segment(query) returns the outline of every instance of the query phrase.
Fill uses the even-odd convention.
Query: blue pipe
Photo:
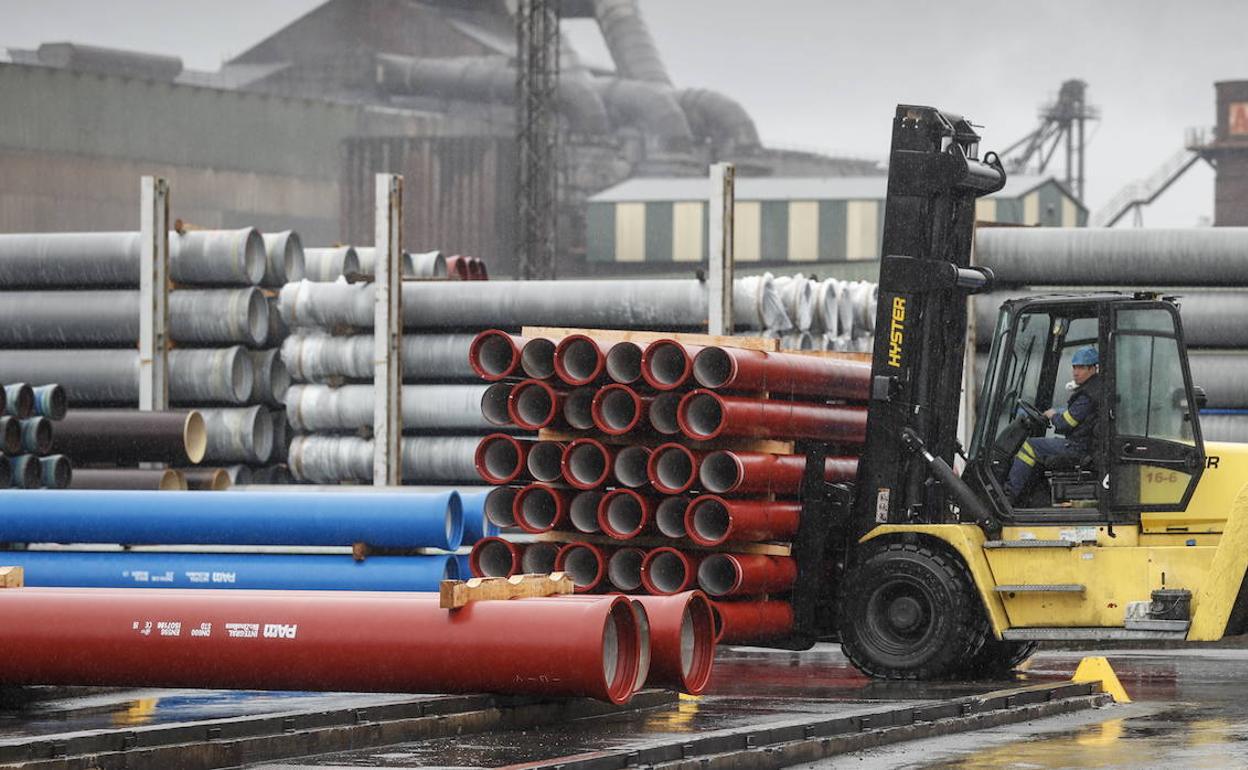
[[[210,493],[102,490],[56,490],[34,491],[0,490],[0,542],[159,544],[337,546],[365,543],[379,547],[429,547],[451,550],[459,548],[463,533],[462,505],[458,493],[340,493],[324,494],[265,492]]]
[[[462,545],[472,545],[486,537],[498,536],[500,530],[497,525],[487,520],[484,513],[484,502],[489,493],[488,489],[482,492],[460,493],[463,510],[464,528]]]
[[[357,562],[349,555],[40,551],[0,551],[0,565],[23,567],[26,586],[112,588],[171,588],[378,591],[438,591],[440,580],[458,577],[458,563],[453,555],[401,556],[372,556]]]
[[[1248,409],[1226,408],[1206,408],[1200,410],[1199,414],[1204,415],[1248,415]]]

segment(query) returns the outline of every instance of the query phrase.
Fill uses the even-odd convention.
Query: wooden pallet
[[[571,577],[562,572],[554,572],[549,574],[529,574],[506,577],[476,577],[465,580],[443,580],[440,585],[440,608],[445,609],[456,609],[476,601],[540,597],[574,593],[574,584]]]
[[[24,587],[24,568],[19,566],[6,566],[0,568],[0,588],[17,588]]]

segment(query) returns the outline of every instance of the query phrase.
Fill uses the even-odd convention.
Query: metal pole
[[[143,175],[141,179],[140,329],[139,352],[139,408],[144,411],[165,410],[169,404],[168,347],[169,250],[168,246],[169,186],[164,178]]]
[[[735,166],[730,163],[715,163],[710,168],[709,231],[709,262],[708,333],[712,335],[731,335],[733,330],[733,308],[734,240]]]
[[[375,267],[374,342],[374,407],[373,422],[374,438],[373,485],[395,486],[402,483],[402,464],[400,444],[402,432],[402,364],[401,355],[403,315],[402,302],[402,176],[379,173],[376,177]]]

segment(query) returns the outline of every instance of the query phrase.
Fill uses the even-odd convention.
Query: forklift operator
[[[1088,347],[1076,351],[1072,358],[1072,375],[1075,387],[1064,410],[1049,409],[1044,413],[1059,436],[1050,438],[1030,438],[1023,443],[1012,464],[1005,489],[1012,503],[1018,504],[1031,485],[1039,465],[1058,457],[1081,458],[1087,454],[1095,433],[1101,392],[1101,380],[1098,374],[1099,357],[1096,348]]]

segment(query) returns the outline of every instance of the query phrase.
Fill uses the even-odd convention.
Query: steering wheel
[[[1018,410],[1022,411],[1024,416],[1038,428],[1047,425],[1048,421],[1047,417],[1035,406],[1029,402],[1020,399],[1015,403]]]

